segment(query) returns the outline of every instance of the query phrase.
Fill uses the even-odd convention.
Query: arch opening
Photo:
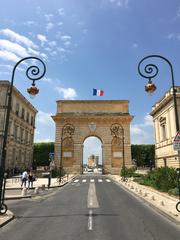
[[[83,161],[82,166],[83,164],[83,169],[82,173],[84,174],[88,174],[93,173],[102,174],[103,167],[102,150],[102,142],[98,137],[94,136],[90,136],[85,139],[83,145]]]

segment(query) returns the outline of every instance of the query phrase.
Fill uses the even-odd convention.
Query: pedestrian
[[[34,177],[32,171],[30,171],[28,175],[28,188],[31,187],[32,189],[33,185]]]
[[[26,183],[28,178],[28,174],[26,170],[24,170],[21,176],[22,181],[21,186],[22,188],[24,184],[24,187],[26,187]]]

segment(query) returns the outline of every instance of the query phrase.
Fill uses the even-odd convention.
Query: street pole
[[[16,69],[19,64],[24,61],[29,60],[36,60],[42,64],[43,68],[42,73],[40,72],[40,68],[36,65],[34,64],[27,68],[26,73],[26,77],[30,79],[32,81],[32,85],[31,87],[27,89],[28,93],[32,95],[33,96],[35,96],[39,91],[35,86],[35,82],[40,79],[44,76],[46,71],[46,67],[43,61],[40,59],[36,57],[26,57],[17,62],[14,67],[12,73],[11,81],[9,89],[7,95],[8,96],[7,109],[5,121],[5,125],[3,137],[2,152],[1,156],[0,169],[0,214],[5,214],[6,210],[7,212],[7,207],[4,203],[5,187],[4,187],[3,186],[3,181],[5,186],[5,178],[6,180],[5,173],[5,167],[6,153],[6,149],[8,134],[9,123],[11,107],[12,99],[12,95],[14,79]]]
[[[143,77],[147,79],[148,79],[148,83],[145,87],[145,91],[146,91],[151,94],[152,93],[156,90],[156,86],[152,83],[152,79],[156,77],[159,71],[159,69],[157,65],[153,64],[146,64],[144,68],[145,75],[141,70],[141,64],[148,59],[148,60],[154,58],[162,59],[164,61],[169,64],[171,74],[172,88],[173,93],[174,111],[175,116],[176,132],[180,131],[179,130],[179,122],[177,104],[176,95],[176,91],[175,86],[173,69],[172,65],[170,61],[164,57],[160,55],[150,55],[145,57],[139,62],[138,67],[138,73]],[[178,174],[178,181],[179,197],[179,201],[176,206],[176,208],[180,213],[180,174]],[[178,151],[179,165],[179,172],[180,170],[180,151]]]
[[[125,157],[124,144],[124,129],[122,126],[123,140],[123,181],[125,181],[126,180],[125,175]]]

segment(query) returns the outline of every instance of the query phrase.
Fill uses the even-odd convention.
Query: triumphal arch
[[[104,173],[119,174],[123,164],[128,167],[132,166],[131,156],[130,133],[130,123],[133,118],[129,113],[129,101],[125,100],[59,100],[57,103],[57,111],[56,115],[52,117],[56,125],[55,156],[54,163],[57,168],[61,167],[69,173],[82,173],[83,155],[83,144],[86,139],[91,136],[98,137],[102,143],[102,160]]]

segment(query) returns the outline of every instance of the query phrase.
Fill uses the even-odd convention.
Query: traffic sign
[[[54,152],[50,152],[49,155],[49,160],[52,161],[54,160]]]
[[[174,150],[180,150],[180,131],[178,131],[174,139],[173,144]]]

